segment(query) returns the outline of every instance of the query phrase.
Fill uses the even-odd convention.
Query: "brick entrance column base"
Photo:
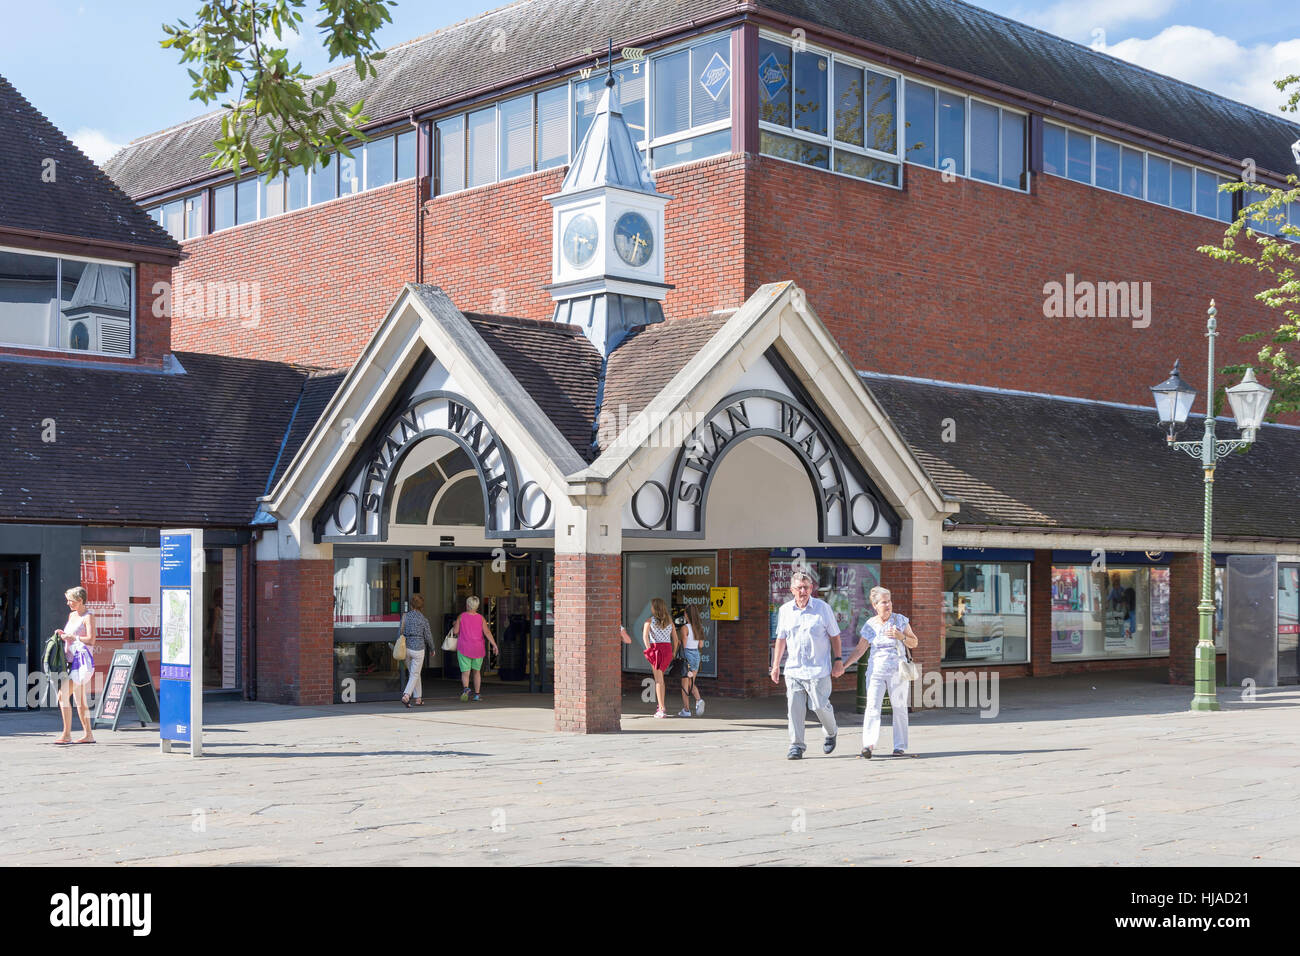
[[[1173,684],[1192,685],[1194,681],[1195,649],[1199,639],[1199,611],[1202,561],[1201,553],[1174,553],[1170,563],[1170,637],[1169,682]]]
[[[256,694],[260,701],[305,705],[329,704],[334,700],[333,647],[333,560],[259,561],[256,566],[256,603],[257,629]]]
[[[556,554],[555,563],[554,698],[555,728],[558,732],[597,733],[620,731],[621,691],[621,644],[618,631],[621,615],[621,559],[619,555],[592,554]]]
[[[890,591],[895,611],[909,618],[920,643],[912,653],[922,672],[937,671],[942,660],[944,623],[942,595],[942,561],[883,560],[881,570],[881,585]]]

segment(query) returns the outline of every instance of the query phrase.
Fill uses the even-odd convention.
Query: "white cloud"
[[[115,142],[99,130],[82,127],[75,131],[70,137],[75,145],[95,163],[102,166],[112,155],[122,148],[124,144]]]
[[[1173,25],[1149,39],[1130,38],[1112,45],[1094,47],[1111,55],[1163,74],[1185,81],[1263,110],[1295,120],[1295,114],[1282,113],[1280,106],[1286,97],[1275,88],[1273,81],[1295,72],[1300,62],[1300,38],[1245,48],[1232,39],[1198,27]]]
[[[1043,10],[1021,9],[1013,13],[1013,18],[1071,40],[1090,43],[1095,47],[1106,42],[1106,31],[1122,24],[1157,19],[1165,16],[1178,4],[1179,0],[1063,0]]]

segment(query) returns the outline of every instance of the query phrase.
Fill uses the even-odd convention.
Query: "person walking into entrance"
[[[462,685],[461,702],[481,701],[481,671],[486,653],[485,640],[492,648],[494,653],[500,653],[487,621],[477,612],[481,602],[478,597],[470,595],[466,600],[466,610],[458,616],[453,626],[453,630],[457,639],[457,658],[461,673]],[[473,677],[473,690],[471,695],[470,686],[471,673]]]
[[[93,677],[94,663],[92,651],[95,641],[95,626],[93,618],[86,608],[87,591],[79,586],[65,591],[65,597],[70,613],[64,628],[55,631],[63,639],[68,668],[67,678],[59,681],[58,698],[62,722],[62,733],[53,743],[71,745],[71,703],[75,694],[78,715],[84,734],[74,742],[80,744],[92,744],[96,742],[93,737],[87,700],[87,686]]]
[[[678,713],[678,717],[691,717],[690,700],[692,693],[695,699],[695,715],[703,715],[705,703],[700,694],[696,681],[700,666],[699,637],[703,633],[697,609],[693,604],[688,604],[684,614],[684,621],[681,629],[683,646],[682,652],[685,660],[687,672],[681,680],[682,710]]]
[[[413,702],[417,706],[422,706],[422,669],[426,654],[426,648],[434,649],[433,637],[429,623],[423,612],[424,598],[419,593],[411,596],[411,607],[402,618],[400,632],[406,641],[407,653],[408,680],[402,698],[402,703],[409,708]]]
[[[860,635],[863,639],[845,663],[836,667],[837,676],[859,659],[869,647],[866,711],[863,728],[863,748],[859,756],[870,759],[879,737],[884,692],[888,689],[892,712],[894,756],[905,756],[908,744],[908,711],[911,682],[900,674],[900,665],[905,658],[904,648],[914,648],[920,643],[906,617],[893,612],[891,595],[888,589],[874,586],[868,596],[878,615],[868,619],[861,628]]]
[[[804,736],[806,710],[811,708],[821,722],[825,734],[823,752],[830,755],[836,746],[837,727],[830,699],[832,684],[832,660],[838,665],[841,660],[840,630],[828,603],[812,596],[814,581],[807,572],[794,571],[790,587],[793,599],[782,605],[778,613],[777,632],[770,675],[774,684],[780,682],[782,655],[789,650],[785,668],[788,705],[788,726],[791,745],[786,759],[800,760],[806,748]]]
[[[651,616],[643,626],[644,655],[652,669],[657,699],[655,718],[665,718],[665,689],[664,672],[670,664],[675,654],[679,639],[677,630],[672,621],[667,604],[660,598],[656,597],[651,600]]]

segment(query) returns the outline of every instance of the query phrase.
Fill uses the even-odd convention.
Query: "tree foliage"
[[[184,20],[164,25],[163,47],[181,51],[180,63],[195,63],[188,71],[194,87],[191,97],[207,105],[218,100],[224,112],[220,133],[209,156],[214,167],[236,171],[244,164],[269,178],[294,167],[310,168],[336,150],[348,156],[347,141],[362,138],[359,128],[368,122],[362,102],[340,103],[336,78],[314,83],[299,63],[291,63],[285,44],[286,34],[301,33],[307,0],[213,0],[200,7],[193,25]],[[331,60],[350,58],[360,80],[378,75],[374,64],[385,56],[376,47],[375,33],[392,18],[388,9],[396,0],[317,0],[314,16],[320,18],[314,25]]]
[[[1220,246],[1202,246],[1199,251],[1219,260],[1251,267],[1262,275],[1269,286],[1255,295],[1256,300],[1282,314],[1278,327],[1242,335],[1242,342],[1263,342],[1255,363],[1230,366],[1221,371],[1235,379],[1250,368],[1275,391],[1269,417],[1300,410],[1300,222],[1288,222],[1287,207],[1300,212],[1300,178],[1289,174],[1286,188],[1274,188],[1261,183],[1236,182],[1220,187],[1226,192],[1249,191],[1260,199],[1243,207],[1242,215],[1227,228]],[[1274,82],[1281,92],[1295,86],[1282,110],[1300,112],[1300,75],[1292,75]]]

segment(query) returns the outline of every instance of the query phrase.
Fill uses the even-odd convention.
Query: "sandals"
[[[405,707],[409,709],[411,706],[410,699],[409,695],[404,694],[401,699],[401,701]]]
[[[423,706],[423,698],[416,698],[413,702],[414,706]]]
[[[872,748],[868,747],[862,749],[859,755],[860,758],[871,759],[872,755]]]

